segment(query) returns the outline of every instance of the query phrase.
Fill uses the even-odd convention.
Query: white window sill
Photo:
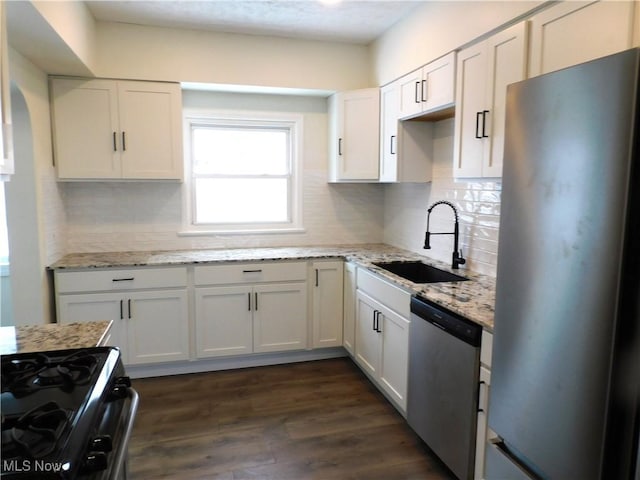
[[[181,237],[200,236],[221,236],[244,235],[250,235],[297,234],[306,233],[306,229],[302,228],[287,228],[285,229],[260,229],[250,230],[246,229],[238,230],[184,230],[177,233],[177,235]]]

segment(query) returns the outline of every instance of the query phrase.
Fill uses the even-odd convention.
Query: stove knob
[[[108,452],[112,451],[113,447],[112,440],[109,435],[101,435],[93,438],[90,443],[89,450],[93,452]]]
[[[107,458],[106,454],[102,452],[90,452],[86,457],[84,466],[86,471],[94,472],[106,469],[108,465]]]
[[[130,378],[125,376],[126,377],[118,377],[115,381],[115,385],[113,386],[117,387],[130,388],[131,386],[131,382]]]

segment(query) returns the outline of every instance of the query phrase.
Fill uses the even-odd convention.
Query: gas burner
[[[11,393],[17,397],[23,397],[40,388],[53,387],[59,387],[66,391],[71,391],[75,386],[89,384],[98,362],[95,356],[81,350],[61,359],[53,360],[42,354],[36,354],[31,358],[16,360],[3,364],[2,373],[2,391]]]
[[[16,359],[2,363],[1,374],[2,392],[9,391],[14,384],[18,384],[31,377],[49,363],[49,358],[45,355],[38,352],[27,358]]]
[[[17,418],[3,417],[2,422],[2,455],[3,459],[22,458],[38,459],[50,454],[56,450],[58,442],[69,422],[69,413],[54,402],[48,402],[29,411]]]

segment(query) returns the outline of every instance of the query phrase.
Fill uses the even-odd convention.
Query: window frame
[[[302,225],[302,184],[301,177],[302,155],[303,119],[302,115],[276,112],[232,112],[215,110],[203,112],[184,111],[185,165],[185,178],[183,190],[183,230],[179,235],[244,235],[259,234],[300,233],[305,231]],[[193,171],[192,139],[192,128],[199,125],[216,125],[228,127],[232,126],[266,128],[285,128],[289,130],[290,159],[290,168],[288,192],[289,220],[284,222],[209,223],[196,223],[196,200],[195,175]]]

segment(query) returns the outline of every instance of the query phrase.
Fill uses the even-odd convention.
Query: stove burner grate
[[[37,459],[42,458],[56,451],[58,442],[69,423],[69,412],[63,409],[55,402],[48,402],[29,411],[16,418],[11,419],[3,415],[2,420],[2,443],[1,450],[3,459],[22,458]]]
[[[65,391],[71,391],[76,385],[85,385],[89,383],[97,366],[98,361],[95,356],[81,350],[59,360],[52,360],[43,354],[37,354],[31,358],[11,361],[2,364],[2,392],[10,392],[16,397],[23,397],[40,388],[53,387],[59,387]]]

